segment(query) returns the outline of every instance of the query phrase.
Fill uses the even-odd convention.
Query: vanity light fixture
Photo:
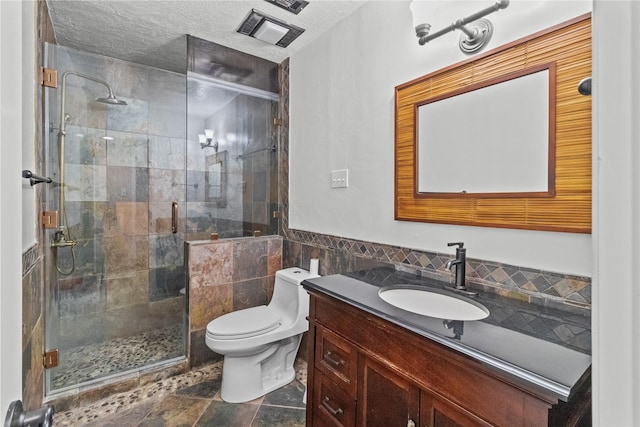
[[[202,149],[209,147],[212,147],[217,154],[219,146],[218,141],[213,141],[214,134],[214,130],[210,129],[205,129],[203,134],[198,135],[200,145]]]
[[[262,12],[253,9],[239,27],[236,32],[258,39],[267,43],[282,47],[286,47],[304,32],[305,30],[275,18],[267,15]]]
[[[499,10],[508,7],[510,0],[500,0],[493,5],[467,17],[459,19],[450,25],[432,34],[429,34],[431,27],[427,22],[427,14],[430,2],[426,0],[412,0],[410,7],[413,18],[413,24],[421,46],[432,40],[445,34],[458,29],[462,32],[459,42],[459,46],[463,53],[468,54],[472,54],[481,50],[489,43],[493,33],[493,26],[491,22],[483,17]]]

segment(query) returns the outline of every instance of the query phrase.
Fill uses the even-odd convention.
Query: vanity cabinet
[[[588,390],[583,390],[575,394],[569,402],[562,402],[551,392],[501,371],[353,306],[314,290],[310,290],[307,426],[417,426],[438,427],[467,426],[573,426],[590,425],[590,402]]]

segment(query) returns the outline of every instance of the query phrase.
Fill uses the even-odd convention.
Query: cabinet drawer
[[[350,396],[340,387],[316,369],[314,380],[314,418],[313,426],[355,426],[356,412],[356,402],[354,398]]]
[[[351,396],[355,397],[356,390],[357,366],[357,351],[348,341],[336,334],[320,326],[317,327],[315,354],[315,366],[333,381],[344,388]]]

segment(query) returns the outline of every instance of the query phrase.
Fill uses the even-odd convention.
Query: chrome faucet
[[[456,255],[455,259],[451,259],[446,262],[445,267],[446,271],[451,271],[451,267],[455,267],[454,275],[455,277],[455,290],[460,291],[467,293],[465,281],[466,267],[466,250],[463,242],[453,242],[451,243],[447,243],[447,246],[457,246],[456,251]]]

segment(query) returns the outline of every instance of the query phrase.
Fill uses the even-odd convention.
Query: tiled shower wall
[[[220,359],[222,357],[211,351],[205,344],[206,327],[209,322],[222,315],[234,311],[260,305],[266,305],[271,297],[275,280],[275,273],[282,268],[282,236],[266,236],[228,239],[213,241],[194,241],[186,243],[187,252],[190,348],[190,361],[192,367]]]

